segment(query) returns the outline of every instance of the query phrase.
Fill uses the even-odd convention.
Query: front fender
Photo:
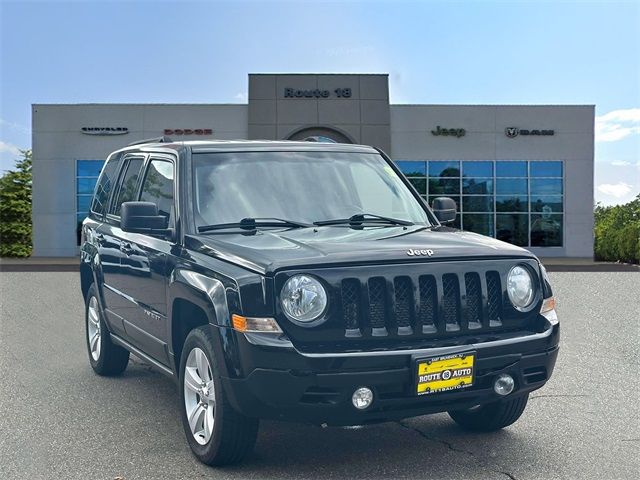
[[[176,299],[181,299],[191,303],[205,312],[215,341],[214,345],[215,349],[216,360],[223,375],[234,377],[241,376],[238,345],[235,333],[231,327],[231,314],[230,304],[235,305],[238,294],[237,284],[227,279],[219,278],[182,268],[176,268],[171,275],[168,288],[168,317],[171,323],[168,328],[170,355],[174,357],[173,344],[173,328],[172,323],[181,319],[174,318],[173,307]]]

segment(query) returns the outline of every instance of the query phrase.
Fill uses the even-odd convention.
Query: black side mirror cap
[[[156,204],[151,202],[123,202],[121,209],[121,215],[120,226],[123,231],[128,232],[136,233],[165,235],[169,233],[168,224],[168,217],[158,214],[158,208]]]
[[[453,222],[456,218],[456,205],[454,200],[448,197],[438,197],[433,200],[432,204],[432,208],[433,212],[440,223],[444,224]]]

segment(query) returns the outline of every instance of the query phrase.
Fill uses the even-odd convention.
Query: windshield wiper
[[[367,213],[361,213],[359,214],[355,214],[348,218],[318,221],[314,222],[314,225],[320,226],[341,225],[345,224],[356,225],[362,224],[363,222],[370,223],[377,223],[395,225],[410,226],[415,224],[409,221]]]
[[[197,231],[200,233],[231,228],[239,228],[245,230],[254,230],[259,227],[278,227],[301,228],[306,228],[314,226],[312,225],[284,219],[267,217],[265,218],[244,218],[239,222],[227,223],[199,226]]]

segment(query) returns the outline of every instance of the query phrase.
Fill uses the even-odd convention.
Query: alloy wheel
[[[215,389],[210,364],[204,351],[196,347],[191,350],[186,361],[183,382],[185,410],[192,435],[199,444],[204,445],[210,440],[213,431],[215,404]]]
[[[99,314],[97,298],[92,296],[89,303],[88,313],[87,332],[90,353],[94,361],[99,361],[101,350],[101,326]]]

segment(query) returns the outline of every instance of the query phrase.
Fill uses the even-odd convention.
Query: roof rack
[[[133,142],[128,144],[128,146],[132,146],[150,143],[172,143],[172,140],[167,136],[163,136],[159,137],[148,139],[141,140]]]

